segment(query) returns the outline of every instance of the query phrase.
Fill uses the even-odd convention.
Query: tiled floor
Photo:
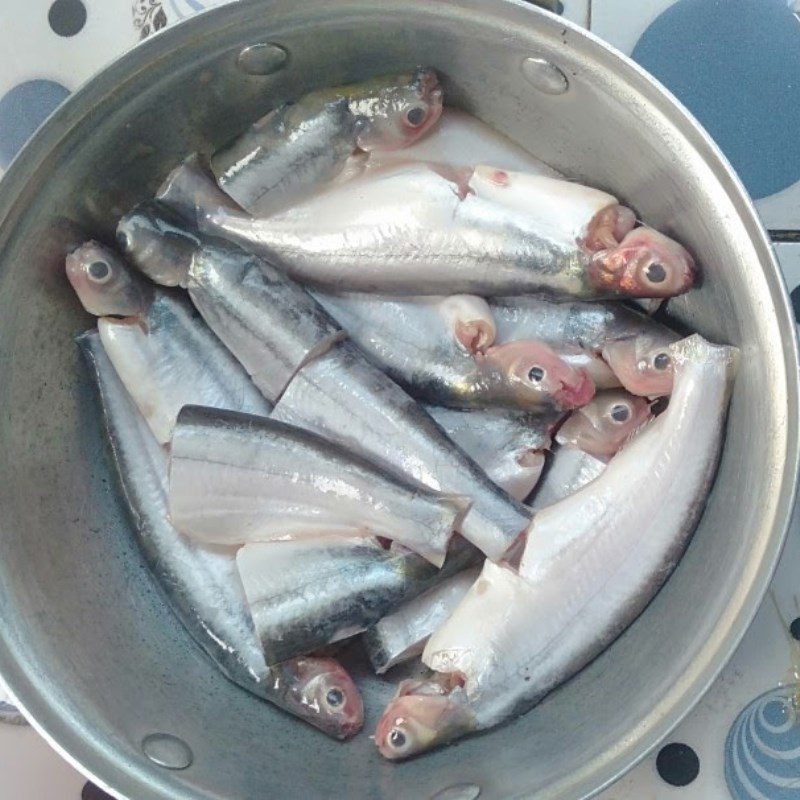
[[[795,93],[800,86],[800,23],[788,12],[795,0],[566,0],[564,0],[564,14],[656,70],[690,107],[702,97],[702,81],[712,81],[715,94],[729,91],[740,115],[731,117],[724,101],[706,124],[719,129],[734,162],[739,159],[767,228],[781,230],[800,228],[800,182],[791,182],[800,171],[800,147],[786,153],[786,143],[797,140]],[[0,174],[24,139],[56,104],[117,54],[158,29],[217,3],[206,0],[100,0],[3,0],[0,11]],[[655,753],[600,797],[606,800],[722,800],[730,796],[725,784],[725,740],[740,711],[761,694],[797,679],[793,665],[800,665],[800,645],[789,635],[790,622],[800,615],[797,585],[800,559],[800,529],[794,529],[770,593],[733,660],[699,706],[669,739],[688,747],[667,749],[657,761]],[[53,800],[99,797],[29,728],[0,725],[0,797]],[[790,800],[800,797],[800,772],[797,761],[781,761],[782,780],[769,789],[736,779],[736,786],[750,786],[735,799]],[[745,75],[726,84],[726,75],[705,66],[719,63],[727,47],[757,54]],[[776,247],[789,286],[794,290],[800,308],[800,244],[783,243]],[[751,138],[766,143],[755,153],[740,149],[729,128],[739,122],[752,124]],[[765,121],[758,94],[770,95],[774,109]],[[687,76],[674,66],[679,61],[695,72]],[[770,710],[780,715],[784,706],[772,704]],[[678,783],[693,780],[681,789],[664,781]],[[746,60],[733,58],[733,70]],[[762,80],[768,65],[771,80]],[[790,45],[797,36],[797,53]],[[772,44],[781,40],[782,50]]]

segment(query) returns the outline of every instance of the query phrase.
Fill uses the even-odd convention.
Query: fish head
[[[459,346],[464,350],[471,353],[481,352],[494,343],[497,331],[493,313],[485,300],[476,296],[466,295],[452,295],[447,297],[439,303],[439,311],[448,329],[452,334]]]
[[[533,409],[544,406],[551,406],[561,410],[569,410],[586,404],[594,396],[595,386],[587,371],[570,365],[545,343],[533,340],[519,340],[487,348],[485,355],[475,354],[476,363],[490,365],[500,373],[501,380],[510,390],[521,407]]]
[[[634,229],[636,222],[636,214],[629,208],[619,204],[612,204],[597,212],[588,225],[586,234],[583,244],[589,251],[594,252],[618,246],[629,233]]]
[[[152,288],[112,250],[95,241],[88,241],[66,256],[65,265],[67,277],[87,312],[97,316],[136,316],[146,311],[152,299]]]
[[[156,202],[141,203],[122,218],[118,224],[116,234],[118,246],[134,265],[160,286],[185,286],[193,258],[200,246],[199,238],[188,230],[182,220],[163,204]]]
[[[632,395],[625,391],[613,389],[601,392],[586,406],[574,412],[562,425],[556,437],[560,444],[572,446],[600,459],[609,459],[623,446],[638,429],[652,418],[649,402],[644,398]]]
[[[675,296],[687,292],[696,282],[696,268],[694,260],[687,250],[675,241],[651,228],[639,227],[629,232],[617,246],[598,251],[592,257],[588,271],[590,280],[594,288],[604,294],[641,298],[663,298]]]
[[[402,681],[395,697],[386,708],[377,725],[374,738],[381,755],[390,760],[402,760],[446,743],[456,737],[473,729],[475,725],[472,715],[468,709],[466,694],[462,688],[448,689],[435,680],[425,681]]]
[[[341,664],[336,659],[321,657],[301,657],[285,663],[282,667],[293,671],[293,699],[297,707],[294,711],[331,736],[341,740],[349,739],[363,727],[364,711],[362,697],[353,680]]]
[[[353,114],[367,121],[357,132],[357,144],[363,151],[383,151],[401,149],[407,147],[426,134],[439,119],[442,113],[443,93],[435,70],[428,68],[418,68],[414,73],[376,81],[373,90],[351,95],[350,107]]]
[[[669,346],[670,342],[668,337],[648,334],[641,334],[636,336],[609,342],[602,348],[602,356],[614,372],[625,389],[634,394],[651,397],[661,396],[670,394],[673,386],[674,372],[673,362]]]

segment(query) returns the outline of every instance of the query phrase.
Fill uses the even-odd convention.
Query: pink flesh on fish
[[[540,342],[521,340],[488,348],[484,355],[476,355],[476,363],[491,365],[503,372],[512,386],[516,386],[521,393],[541,392],[543,404],[549,398],[556,407],[566,410],[585,405],[594,396],[595,388],[593,381],[584,369],[575,369],[558,356],[548,345]]]
[[[675,296],[691,289],[696,279],[696,267],[693,259],[686,249],[670,238],[648,227],[639,227],[629,232],[619,244],[595,252],[587,271],[593,286],[604,292],[625,294],[630,297],[658,298]]]

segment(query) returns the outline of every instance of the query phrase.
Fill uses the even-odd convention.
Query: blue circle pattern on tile
[[[667,86],[695,115],[724,151],[754,198],[763,198],[782,190],[800,180],[800,148],[797,141],[800,128],[800,24],[784,0],[678,0],[645,30],[633,52],[633,58]]]
[[[800,800],[800,720],[796,706],[797,695],[800,686],[793,685],[776,689],[761,695],[742,711],[732,726],[725,743],[725,775],[729,790],[734,800]]]
[[[38,127],[49,115],[70,93],[63,85],[52,80],[34,79],[20,84],[14,87],[0,99],[0,166],[5,168],[19,150]]]

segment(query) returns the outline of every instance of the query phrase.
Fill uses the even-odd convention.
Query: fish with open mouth
[[[237,564],[256,630],[269,663],[276,663],[348,638],[365,630],[409,600],[480,560],[480,552],[459,537],[454,539],[441,569],[402,547],[383,548],[373,537],[334,535],[313,538],[305,537],[272,542],[248,543],[237,552]]]
[[[427,133],[441,116],[443,95],[435,70],[419,68],[412,73],[376,78],[361,83],[312,91],[293,103],[284,103],[261,118],[231,144],[213,157],[211,164],[221,188],[251,214],[267,215],[298,201],[341,172],[353,152],[392,150],[408,147]]]
[[[169,502],[172,524],[181,532],[206,544],[229,545],[338,533],[386,538],[404,545],[441,568],[450,537],[471,504],[469,498],[443,495],[400,475],[387,472],[361,456],[308,431],[276,420],[190,405],[180,412],[171,442]]]
[[[566,181],[480,166],[466,173],[424,164],[400,164],[333,185],[298,205],[267,218],[256,218],[209,199],[213,190],[198,192],[197,164],[186,163],[172,170],[157,195],[206,233],[226,237],[263,256],[297,280],[321,288],[389,294],[474,294],[482,296],[541,293],[584,299],[640,297],[653,298],[669,297],[688,291],[695,282],[695,262],[682,245],[647,227],[635,228],[634,214],[609,194]]]
[[[193,234],[171,210],[155,202],[140,205],[120,220],[117,231],[117,242],[133,263],[159,285],[186,287],[192,301],[208,325],[242,365],[267,400],[275,402],[294,373],[308,360],[317,356],[346,334],[304,289],[262,260],[224,242],[215,242]]]
[[[738,349],[710,344],[697,334],[670,346],[675,372],[673,393],[668,408],[613,459],[602,475],[579,491],[535,515],[517,574],[510,566],[486,561],[480,576],[450,617],[429,639],[421,660],[436,673],[433,678],[403,683],[379,721],[375,738],[380,752],[389,759],[403,759],[469,733],[492,727],[531,708],[548,693],[582,669],[636,619],[671,573],[693,534],[717,468]]]
[[[206,325],[188,301],[177,293],[152,286],[110,249],[90,240],[66,257],[66,274],[85,309],[98,317],[98,332],[106,353],[159,443],[168,443],[180,407],[192,402],[218,408],[225,408],[266,416],[272,408],[255,387],[244,369]]]
[[[496,341],[501,343],[525,339],[534,339],[548,343],[557,351],[566,346],[601,355],[626,390],[634,394],[653,397],[667,395],[671,392],[673,371],[668,346],[680,338],[678,334],[650,317],[618,303],[604,302],[575,302],[555,303],[535,297],[500,297],[489,300],[489,308],[496,325]],[[595,375],[598,388],[611,388]]]
[[[99,391],[105,422],[126,503],[131,510],[135,538],[168,603],[192,637],[232,681],[337,739],[351,738],[363,725],[363,706],[360,693],[346,670],[333,658],[309,657],[293,659],[269,669],[255,631],[236,566],[235,551],[229,548],[207,548],[182,536],[169,522],[167,504],[167,452],[158,443],[121,382],[96,332],[87,332],[78,339]],[[233,389],[230,402],[238,400]]]
[[[460,409],[490,407],[567,410],[586,404],[594,393],[594,382],[590,376],[593,361],[599,361],[607,378],[613,373],[600,359],[588,354],[581,363],[569,363],[578,353],[571,353],[564,359],[545,342],[522,340],[495,345],[495,324],[488,304],[481,297],[458,295],[442,298],[410,297],[391,297],[358,293],[326,293],[317,291],[311,293],[369,357],[416,399],[426,403]]]

